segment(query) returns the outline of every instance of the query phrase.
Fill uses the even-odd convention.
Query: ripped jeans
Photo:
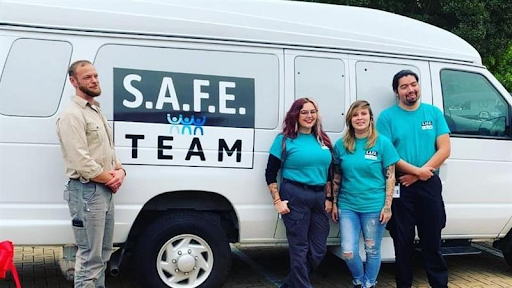
[[[385,225],[381,224],[379,220],[380,212],[361,213],[345,209],[343,210],[340,209],[339,212],[342,256],[352,274],[354,285],[362,285],[362,287],[370,287],[375,286],[381,263],[381,242]],[[363,263],[359,253],[359,245],[361,232],[362,230],[366,255],[366,263],[363,269]]]

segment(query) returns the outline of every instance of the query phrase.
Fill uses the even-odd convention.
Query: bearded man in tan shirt
[[[73,63],[68,70],[70,83],[75,87],[76,93],[69,106],[60,116],[56,123],[57,131],[69,181],[64,192],[64,197],[68,204],[72,220],[72,226],[76,244],[78,248],[76,256],[74,288],[104,288],[106,263],[110,258],[113,248],[114,210],[113,196],[120,188],[123,183],[126,173],[115,154],[112,131],[95,98],[101,94],[101,90],[97,72],[92,63],[86,60],[80,60]]]

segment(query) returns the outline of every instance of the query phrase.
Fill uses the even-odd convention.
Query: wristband
[[[334,197],[332,196],[327,196],[326,199],[327,200],[331,202],[335,201],[334,200]]]

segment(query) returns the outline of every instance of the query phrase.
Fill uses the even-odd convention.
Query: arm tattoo
[[[332,192],[331,187],[332,189],[331,181],[327,181],[326,184],[325,189],[326,193],[326,197],[329,197],[333,195]]]
[[[277,183],[272,183],[268,186],[272,197],[273,201],[280,199],[280,197],[277,186]]]
[[[333,180],[333,189],[334,203],[337,203],[338,198],[340,189],[341,179],[341,167],[337,165],[335,166],[334,167],[334,176],[332,182]]]
[[[392,198],[395,182],[395,164],[388,166],[386,170],[386,189],[385,208],[390,208],[392,203]]]

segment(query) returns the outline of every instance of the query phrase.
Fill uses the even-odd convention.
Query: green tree
[[[498,61],[495,60],[494,57],[487,61],[493,62],[494,71],[492,71],[496,77],[508,90],[508,91],[512,93],[512,45],[510,45],[508,50],[506,50],[502,53],[496,56],[500,60]]]
[[[510,92],[512,89],[512,1],[508,0],[419,0],[413,1],[395,0],[306,0],[306,1],[374,8],[398,14],[429,23],[449,31],[464,39],[476,48],[482,57],[483,63],[500,81]]]

